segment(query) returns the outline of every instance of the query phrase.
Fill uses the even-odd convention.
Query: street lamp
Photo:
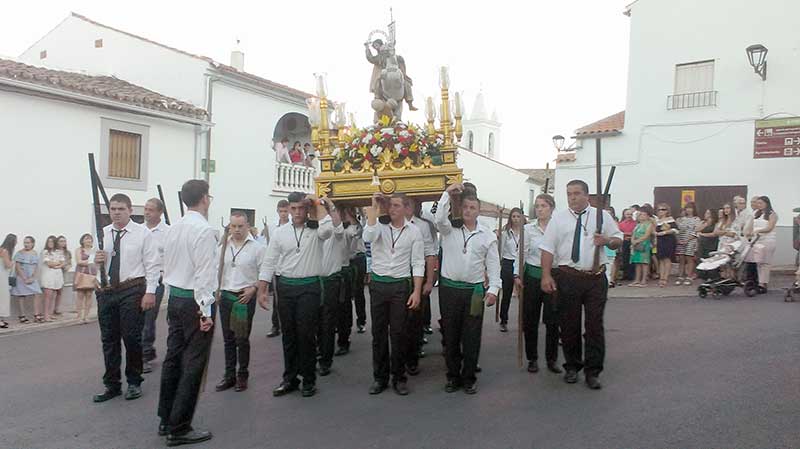
[[[560,152],[563,148],[565,140],[565,137],[561,135],[556,135],[551,138],[556,149]]]
[[[750,65],[753,67],[755,73],[761,76],[762,80],[766,81],[767,69],[767,63],[766,58],[768,50],[763,44],[755,44],[746,48],[746,51]]]

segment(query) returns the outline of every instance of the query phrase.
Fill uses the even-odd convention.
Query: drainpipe
[[[211,122],[213,101],[213,83],[220,78],[214,77],[209,77],[207,83],[206,110],[208,114],[207,120]],[[206,156],[205,154],[206,163],[205,180],[210,184],[211,149],[211,128],[209,127],[206,131]]]

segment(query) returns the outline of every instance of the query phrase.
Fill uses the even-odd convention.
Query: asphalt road
[[[206,393],[202,394],[194,426],[213,430],[214,440],[196,447],[249,448],[774,448],[800,448],[800,305],[783,303],[779,292],[752,300],[740,295],[720,300],[690,298],[662,299],[611,299],[606,312],[607,344],[606,370],[601,377],[605,389],[591,392],[582,382],[567,386],[559,376],[542,371],[534,376],[516,367],[516,326],[507,334],[498,333],[491,310],[485,322],[478,395],[444,393],[444,363],[436,334],[427,348],[421,375],[410,380],[411,396],[399,397],[390,390],[376,397],[366,394],[371,380],[370,334],[354,335],[351,354],[334,360],[333,374],[318,381],[319,393],[314,398],[303,398],[297,393],[281,398],[271,397],[271,389],[279,382],[282,368],[280,339],[265,339],[268,315],[260,310],[253,335],[250,389],[243,393],[212,391],[223,372],[223,357],[220,332],[216,335]],[[100,405],[91,403],[92,394],[101,391],[102,361],[97,324],[0,337],[0,448],[157,448],[165,445],[156,434],[159,367],[145,380],[143,397],[135,401],[114,400]],[[163,354],[166,326],[161,316],[157,346]]]

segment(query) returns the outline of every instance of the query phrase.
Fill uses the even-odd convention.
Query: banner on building
[[[682,210],[688,203],[696,203],[695,198],[696,194],[696,190],[682,190],[681,193],[681,206]],[[695,214],[697,214],[697,211],[695,211]]]
[[[754,142],[754,159],[767,158],[779,158],[800,157],[800,117],[762,120],[755,121]]]

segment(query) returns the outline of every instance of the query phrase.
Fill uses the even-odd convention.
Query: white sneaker
[[[684,280],[683,278],[677,278],[676,283],[675,281],[675,285],[682,285]]]

